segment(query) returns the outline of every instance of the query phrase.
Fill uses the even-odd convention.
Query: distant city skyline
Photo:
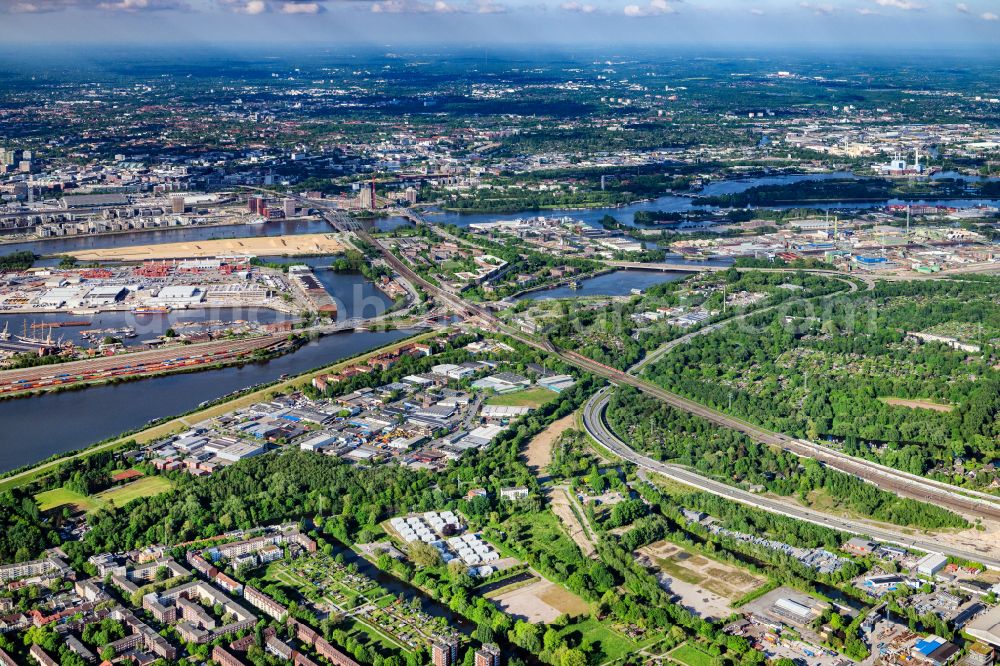
[[[1000,43],[1000,3],[995,1],[945,2],[938,0],[707,0],[0,0],[0,41],[7,44],[119,43],[177,43],[336,44],[361,43],[390,46],[394,44],[506,44],[542,47],[553,44],[637,43],[670,46],[862,46],[899,52],[923,48],[990,47]]]

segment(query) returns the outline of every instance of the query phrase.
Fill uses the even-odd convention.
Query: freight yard
[[[145,352],[138,352],[30,368],[0,371],[0,397],[32,391],[52,389],[73,384],[92,384],[129,377],[139,377],[252,360],[268,353],[277,353],[291,345],[284,336],[263,335],[241,340],[226,340],[167,348]]]

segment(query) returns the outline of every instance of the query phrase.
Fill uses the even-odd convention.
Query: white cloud
[[[979,16],[986,21],[996,21],[1000,20],[1000,16],[993,12],[985,12]]]
[[[234,13],[249,15],[259,15],[267,12],[271,9],[265,0],[220,0],[220,5],[225,9]]]
[[[749,13],[756,16],[762,16],[766,13],[762,10],[757,8],[753,8],[748,10]]]
[[[825,16],[830,15],[836,12],[836,8],[832,5],[828,4],[816,4],[804,1],[799,3],[800,8],[810,11],[815,14]]]
[[[631,17],[641,17],[656,16],[675,13],[676,9],[666,0],[650,0],[649,4],[642,6],[635,4],[627,5],[624,9],[624,15]]]
[[[280,13],[292,15],[314,15],[318,14],[323,10],[322,5],[316,2],[284,2],[281,7]]]
[[[970,10],[967,4],[963,3],[959,3],[955,5],[956,12],[957,11],[960,13],[969,14]]]
[[[874,3],[882,7],[893,8],[908,11],[924,10],[924,5],[910,0],[874,0]]]
[[[417,14],[432,13],[449,14],[453,13],[474,14],[495,14],[508,12],[507,7],[492,0],[478,0],[473,3],[453,4],[445,0],[436,0],[432,3],[421,0],[380,0],[371,4],[370,11],[375,13],[398,14]]]
[[[474,12],[480,14],[497,14],[506,13],[508,9],[506,6],[491,0],[480,0],[470,9]]]
[[[564,2],[559,6],[562,11],[573,12],[587,14],[593,13],[597,11],[597,6],[587,3],[581,3],[574,0],[572,1]]]
[[[187,7],[181,3],[174,0],[117,0],[109,2],[108,1],[100,2],[96,5],[97,8],[105,11],[126,12],[130,13],[148,11],[156,11],[174,9],[183,9]]]
[[[55,12],[71,9],[98,9],[103,11],[132,13],[169,10],[189,10],[190,6],[182,0],[0,0],[0,12],[35,14]]]

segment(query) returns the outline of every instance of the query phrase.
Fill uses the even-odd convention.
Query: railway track
[[[836,452],[828,448],[765,429],[738,418],[723,413],[616,369],[610,368],[570,350],[559,353],[563,359],[596,374],[603,376],[616,384],[632,386],[677,409],[693,414],[719,426],[738,431],[759,442],[784,449],[800,457],[811,458],[839,471],[853,475],[878,487],[901,495],[936,504],[962,514],[1000,520],[1000,499],[983,493],[965,493],[954,487]]]
[[[135,352],[91,359],[12,370],[0,371],[0,395],[33,390],[45,390],[61,386],[164,373],[223,362],[232,362],[259,350],[273,347],[283,342],[285,338],[270,335],[240,340],[229,340],[189,345],[145,352]]]
[[[623,442],[608,426],[605,420],[605,411],[609,398],[608,390],[604,389],[590,398],[583,408],[584,427],[593,438],[614,454],[646,470],[709,493],[774,513],[853,534],[865,535],[880,541],[980,562],[992,569],[1000,569],[1000,560],[988,549],[968,549],[944,545],[932,536],[927,536],[839,516],[835,516],[801,506],[789,501],[758,495],[703,476],[683,466],[661,462],[639,453]]]
[[[674,393],[622,371],[599,363],[572,351],[557,349],[550,341],[529,336],[506,326],[489,311],[469,303],[423,279],[390,252],[384,249],[365,230],[357,230],[357,235],[364,241],[379,249],[386,262],[399,273],[460,313],[476,317],[496,330],[501,331],[530,346],[557,355],[569,364],[607,379],[616,384],[630,385],[677,409],[693,414],[719,426],[739,431],[759,442],[785,449],[798,456],[816,459],[834,469],[853,475],[882,489],[915,499],[936,504],[965,515],[1000,520],[1000,499],[983,493],[965,492],[954,487],[870,462],[757,426]]]

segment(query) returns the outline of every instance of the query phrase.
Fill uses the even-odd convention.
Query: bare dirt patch
[[[554,583],[540,577],[536,582],[492,597],[492,599],[500,609],[518,619],[533,623],[543,622],[548,623],[565,613],[572,615],[582,615],[590,609],[584,600]]]
[[[717,619],[724,617],[731,611],[730,603],[763,584],[763,580],[737,567],[716,561],[702,555],[690,553],[671,543],[660,541],[640,549],[636,553],[641,564],[659,570],[658,578],[662,586],[678,597],[681,604],[701,617]]]
[[[121,260],[126,261],[137,261],[161,259],[209,257],[234,254],[258,256],[270,256],[288,254],[335,254],[344,250],[344,245],[335,235],[318,233],[289,236],[255,237],[231,239],[217,239],[99,249],[90,249],[69,253],[83,261]]]
[[[596,553],[596,546],[590,535],[585,529],[573,511],[567,489],[558,487],[549,490],[548,494],[552,511],[560,520],[566,531],[586,557],[594,557]]]
[[[895,406],[900,406],[918,409],[926,409],[945,413],[953,411],[954,406],[940,403],[928,400],[895,398],[881,398],[881,400],[887,404]]]
[[[575,421],[575,415],[571,414],[552,423],[542,432],[532,439],[525,450],[526,464],[536,475],[542,472],[551,461],[552,449],[555,442],[561,434],[573,426]]]
[[[962,548],[991,557],[1000,557],[1000,524],[996,521],[983,519],[980,525],[981,529],[975,527],[953,532],[941,531],[934,533],[934,538],[942,544],[958,548]]]

